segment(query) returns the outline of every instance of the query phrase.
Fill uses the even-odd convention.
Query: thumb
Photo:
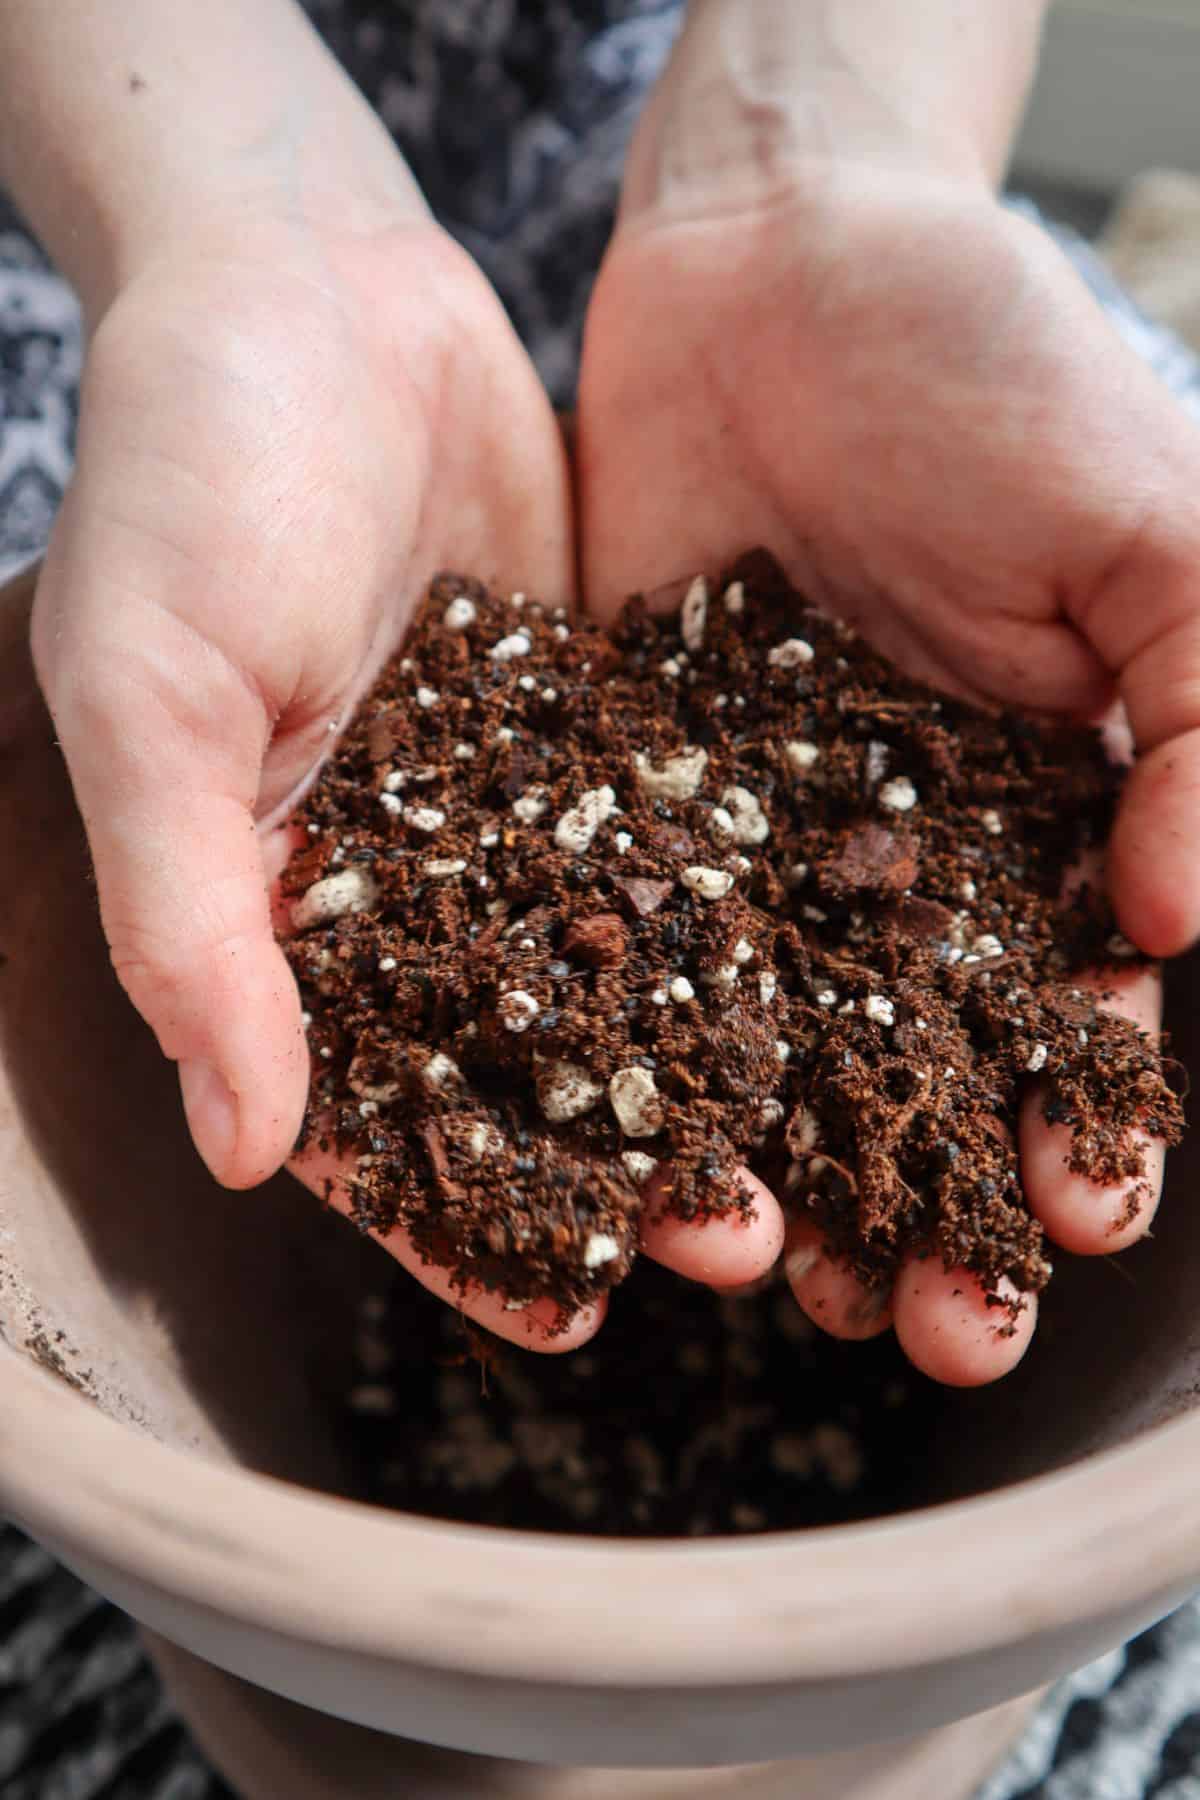
[[[1087,616],[1087,633],[1116,676],[1138,755],[1124,791],[1109,851],[1109,884],[1122,930],[1155,957],[1178,954],[1200,935],[1200,537],[1157,544],[1144,531],[1125,564],[1114,571]]]
[[[249,1186],[272,1174],[294,1145],[306,1101],[308,1061],[296,988],[271,928],[268,895],[254,813],[261,767],[273,722],[268,701],[245,672],[172,611],[97,574],[87,557],[64,554],[65,518],[39,585],[34,617],[34,658],[68,764],[94,861],[103,924],[117,975],[168,1057],[178,1061],[184,1106],[196,1145],[217,1180],[234,1187]]]

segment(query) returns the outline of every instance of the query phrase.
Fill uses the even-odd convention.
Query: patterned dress
[[[557,402],[572,393],[583,310],[611,222],[624,151],[643,98],[668,57],[683,11],[682,0],[308,0],[307,11],[398,140],[438,217],[475,257],[495,284]],[[15,1800],[229,1800],[229,1789],[209,1768],[157,1684],[130,1623],[12,1528],[0,1532],[0,1795]],[[980,1800],[1200,1800],[1200,1607],[1192,1602],[1163,1624],[1058,1686]],[[42,549],[71,468],[81,344],[75,301],[0,197],[0,577]],[[1131,344],[1200,418],[1200,365],[1178,342],[1136,313],[1080,240],[1059,231],[1061,243]]]

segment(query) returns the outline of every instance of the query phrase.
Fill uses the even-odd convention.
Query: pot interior
[[[12,1350],[41,1364],[128,1428],[195,1452],[336,1491],[354,1491],[356,1478],[342,1455],[339,1426],[358,1301],[379,1279],[381,1256],[284,1175],[249,1195],[225,1192],[208,1177],[187,1142],[173,1074],[121,994],[107,963],[81,828],[25,648],[28,594],[13,589],[0,607],[0,835],[7,874],[0,910],[0,1332]],[[985,1391],[935,1397],[904,1484],[904,1505],[943,1500],[1055,1469],[1194,1407],[1200,1382],[1200,1212],[1191,1211],[1200,1136],[1169,1158],[1164,1203],[1152,1239],[1117,1259],[1063,1260],[1044,1302],[1036,1344],[1015,1376]],[[1175,1054],[1187,1068],[1199,1065],[1200,962],[1193,956],[1172,969],[1167,1011]]]

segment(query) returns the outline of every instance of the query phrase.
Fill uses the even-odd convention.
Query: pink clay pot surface
[[[213,1185],[185,1139],[173,1077],[113,981],[99,933],[82,833],[24,647],[29,580],[0,595],[0,831],[6,874],[0,929],[0,1327],[7,1345],[0,1389],[0,1505],[128,1609],[189,1650],[299,1702],[388,1731],[496,1755],[594,1765],[748,1762],[902,1736],[1025,1693],[1159,1616],[1200,1581],[1200,1415],[1194,1409],[1200,1358],[1200,1212],[1190,1205],[1196,1144],[1172,1156],[1155,1240],[1110,1264],[1066,1265],[1052,1288],[1038,1342],[1020,1371],[994,1391],[951,1397],[930,1463],[928,1507],[876,1524],[740,1540],[643,1545],[468,1529],[385,1512],[346,1498],[329,1405],[345,1378],[353,1304],[376,1255],[285,1176],[248,1195]],[[1167,992],[1178,1055],[1196,1060],[1197,964],[1180,964]]]

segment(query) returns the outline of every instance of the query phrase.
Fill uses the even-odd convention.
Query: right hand
[[[215,1177],[246,1187],[273,1173],[293,1147],[305,1104],[309,1071],[296,988],[272,931],[267,887],[284,854],[279,824],[403,631],[412,605],[436,567],[447,564],[561,595],[571,587],[568,487],[559,432],[540,385],[490,289],[470,260],[434,225],[415,196],[372,231],[309,225],[270,210],[146,257],[99,313],[84,372],[76,474],[56,525],[35,601],[34,655],[90,839],[104,927],[116,972],[168,1057],[177,1060],[191,1133]]]

